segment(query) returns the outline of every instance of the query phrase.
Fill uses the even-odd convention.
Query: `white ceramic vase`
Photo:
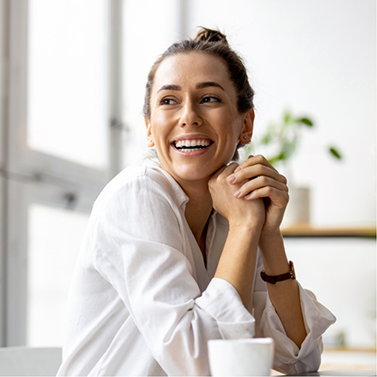
[[[310,187],[289,187],[289,194],[290,198],[289,201],[282,224],[282,228],[290,227],[295,226],[310,226]]]

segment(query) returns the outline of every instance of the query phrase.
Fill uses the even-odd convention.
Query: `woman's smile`
[[[201,134],[194,134],[190,135],[182,135],[176,138],[171,144],[175,151],[181,155],[189,157],[193,157],[204,154],[209,150],[213,143],[213,141],[206,136]]]

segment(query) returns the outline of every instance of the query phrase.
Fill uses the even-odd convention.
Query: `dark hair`
[[[218,31],[205,28],[201,28],[194,39],[190,39],[171,45],[159,58],[152,67],[149,73],[146,86],[143,110],[144,115],[148,120],[150,117],[150,104],[151,92],[156,72],[159,66],[164,59],[171,56],[183,53],[195,52],[199,52],[219,57],[223,60],[229,72],[230,78],[234,85],[237,97],[237,108],[239,113],[244,113],[249,110],[254,108],[253,100],[254,92],[249,83],[246,69],[239,55],[231,49],[225,35]]]
[[[255,109],[253,101],[254,95],[254,91],[250,85],[248,78],[247,71],[241,58],[236,52],[231,49],[225,35],[218,31],[202,27],[199,31],[194,39],[187,39],[172,45],[159,57],[150,70],[146,86],[143,110],[145,118],[150,119],[151,112],[150,107],[151,92],[156,72],[162,61],[168,57],[179,54],[187,54],[191,52],[199,52],[218,57],[225,63],[231,80],[235,89],[237,97],[237,109],[240,114],[244,113],[251,109]],[[237,149],[232,159],[235,161],[240,158]],[[244,146],[240,141],[237,148]]]

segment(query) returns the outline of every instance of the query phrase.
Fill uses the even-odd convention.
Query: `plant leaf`
[[[262,145],[266,145],[270,143],[272,139],[272,134],[270,133],[266,133],[262,138],[260,142]]]
[[[338,159],[342,159],[342,156],[336,148],[332,147],[331,148],[330,146],[329,151],[334,157]]]
[[[287,125],[291,120],[291,114],[288,112],[286,112],[284,116],[284,123]]]
[[[282,161],[286,160],[287,157],[284,151],[279,152],[281,153],[275,155],[275,156],[268,158],[268,161],[272,164],[270,165],[276,166],[274,165],[280,161]]]
[[[305,117],[297,119],[299,122],[307,126],[312,127],[313,127],[314,124],[311,119]]]

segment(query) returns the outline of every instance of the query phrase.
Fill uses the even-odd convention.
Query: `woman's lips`
[[[194,157],[192,156],[197,156],[206,153],[211,146],[214,142],[205,134],[201,133],[197,133],[193,134],[182,134],[175,137],[171,143],[171,145],[175,152],[179,153],[180,155]]]

